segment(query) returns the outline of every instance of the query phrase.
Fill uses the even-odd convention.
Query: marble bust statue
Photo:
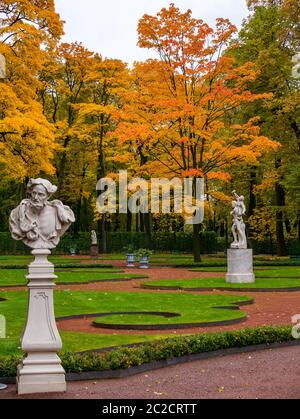
[[[26,192],[30,194],[30,198],[22,201],[18,207],[11,212],[9,223],[10,229],[13,239],[24,242],[29,247],[33,249],[54,249],[58,244],[61,238],[66,231],[75,220],[74,213],[69,207],[64,205],[61,201],[56,200],[49,202],[49,198],[56,192],[57,187],[51,184],[48,180],[42,179],[30,179]]]
[[[242,196],[238,196],[234,190],[233,195],[235,199],[232,203],[232,210],[231,214],[233,217],[233,223],[232,230],[234,241],[231,245],[231,249],[247,249],[247,245],[246,228],[245,224],[243,220],[243,217],[246,213],[245,198]]]

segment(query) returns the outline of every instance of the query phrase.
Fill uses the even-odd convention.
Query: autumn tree
[[[82,44],[76,42],[71,44],[65,43],[60,44],[48,57],[47,65],[44,70],[40,75],[40,79],[42,83],[42,87],[39,92],[45,115],[54,126],[56,139],[59,146],[56,155],[55,162],[59,196],[64,196],[64,185],[66,174],[66,168],[68,161],[72,159],[72,142],[78,141],[72,132],[73,127],[77,120],[78,113],[76,109],[76,104],[83,102],[87,99],[87,95],[86,78],[95,57],[93,53],[86,49]]]
[[[148,98],[149,106],[142,115],[145,120],[144,127],[148,137],[148,153],[152,161],[149,165],[149,171],[152,165],[163,174],[197,178],[225,180],[229,179],[228,170],[232,165],[244,162],[257,162],[263,153],[276,148],[278,144],[259,134],[258,117],[239,123],[231,118],[233,111],[246,103],[268,98],[264,93],[254,94],[248,89],[249,82],[255,79],[257,75],[250,62],[238,66],[233,58],[224,55],[223,51],[237,29],[227,20],[217,18],[216,29],[211,28],[200,19],[193,19],[191,9],[182,14],[172,3],[168,9],[164,8],[155,16],[144,15],[138,26],[139,46],[155,50],[159,56],[159,60],[151,64],[158,69],[160,75],[157,79],[160,85],[152,83],[152,96]],[[194,237],[194,253],[195,261],[200,261],[200,231],[201,225],[193,225]]]
[[[106,59],[96,56],[85,78],[85,83],[87,87],[88,93],[85,101],[78,104],[74,108],[78,114],[77,120],[72,130],[72,134],[77,136],[80,141],[87,141],[91,144],[96,160],[95,175],[96,177],[94,186],[99,179],[106,177],[111,171],[113,172],[112,162],[118,162],[119,158],[119,154],[117,149],[115,149],[115,143],[113,137],[109,134],[115,130],[120,120],[120,109],[122,106],[122,97],[128,86],[128,71],[126,66],[121,60]],[[103,251],[107,253],[107,219],[106,214],[103,214],[100,221],[101,225],[102,241]]]
[[[238,39],[239,47],[233,51],[235,59],[241,64],[251,60],[259,74],[256,80],[251,83],[251,90],[257,93],[264,91],[272,93],[273,97],[267,104],[262,103],[247,107],[242,113],[250,117],[258,113],[261,117],[260,125],[263,134],[281,143],[281,148],[277,150],[275,154],[270,154],[264,161],[263,166],[264,170],[259,179],[255,165],[250,172],[254,175],[254,181],[250,186],[250,197],[257,184],[261,181],[260,194],[274,193],[270,198],[274,209],[271,213],[276,215],[276,235],[279,255],[287,255],[286,239],[290,234],[292,226],[286,209],[288,189],[284,187],[287,179],[286,174],[292,170],[293,162],[297,165],[297,159],[299,155],[299,136],[300,132],[298,128],[299,112],[299,96],[298,81],[293,78],[292,68],[294,64],[292,60],[296,52],[296,45],[298,44],[296,19],[294,14],[298,8],[298,19],[299,17],[299,3],[292,1],[254,1],[248,2],[254,11],[244,23]],[[292,8],[287,8],[288,3]],[[260,199],[258,194],[255,198]],[[272,174],[270,183],[270,172]]]
[[[20,2],[9,0],[0,0],[0,53],[5,57],[6,65],[5,79],[0,79],[0,166],[3,175],[10,179],[21,181],[27,176],[34,176],[40,173],[53,173],[53,167],[51,163],[55,148],[54,134],[51,126],[43,114],[42,109],[37,99],[36,91],[39,87],[38,72],[42,70],[47,52],[53,48],[62,34],[62,23],[55,11],[53,0],[24,0]]]

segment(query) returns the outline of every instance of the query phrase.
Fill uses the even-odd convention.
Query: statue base
[[[29,274],[27,275],[29,292],[29,300],[27,321],[21,344],[22,350],[27,354],[18,368],[17,385],[17,390],[19,395],[28,394],[56,392],[66,392],[66,385],[65,372],[61,364],[61,361],[57,354],[62,348],[62,342],[56,324],[54,312],[53,295],[53,291],[55,286],[54,282],[56,278],[53,264],[49,262],[47,258],[51,253],[48,249],[36,249],[31,252],[36,259],[29,265]]]
[[[228,267],[228,271],[226,277],[226,283],[238,283],[242,284],[253,283],[255,282],[255,276],[253,270],[253,249],[228,249],[227,253]]]
[[[94,258],[98,258],[99,254],[99,249],[98,245],[91,245],[90,252],[90,256]]]
[[[46,353],[30,353],[22,362],[18,368],[17,381],[18,395],[43,393],[64,392],[67,390],[66,385],[65,372],[62,366],[59,357],[55,354],[50,352]]]

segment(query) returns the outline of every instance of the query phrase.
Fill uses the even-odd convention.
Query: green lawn
[[[55,310],[57,318],[73,315],[119,312],[171,312],[180,314],[181,316],[168,320],[161,318],[156,319],[156,324],[166,323],[196,323],[238,319],[244,316],[243,312],[238,310],[216,309],[215,306],[231,306],[236,303],[249,301],[249,297],[243,296],[188,295],[184,294],[155,294],[108,292],[109,293],[55,291]],[[19,351],[19,338],[23,330],[26,318],[26,310],[28,298],[27,291],[8,291],[0,293],[0,298],[7,300],[0,302],[0,313],[6,317],[8,338],[0,340],[0,355],[8,355]],[[162,335],[153,336],[129,335],[100,335],[62,332],[65,351],[71,350],[79,351],[143,341],[162,337]],[[114,323],[121,320],[117,318],[113,318]]]
[[[68,270],[61,271],[57,269],[55,273],[59,277],[56,281],[57,284],[62,283],[83,282],[84,283],[101,281],[116,280],[128,279],[143,278],[147,278],[144,273],[136,274],[126,274],[121,271],[117,269],[89,269],[87,268],[83,269],[79,268],[68,271]],[[0,286],[10,286],[25,285],[27,282],[25,275],[27,274],[27,270],[23,269],[0,269]]]
[[[207,278],[203,279],[177,280],[171,280],[149,281],[143,283],[143,286],[155,287],[168,290],[168,288],[187,289],[196,289],[206,290],[223,289],[245,289],[245,291],[253,289],[276,289],[280,288],[284,291],[285,288],[300,288],[300,279],[267,278],[257,278],[255,283],[251,284],[230,284],[226,283],[224,278]]]

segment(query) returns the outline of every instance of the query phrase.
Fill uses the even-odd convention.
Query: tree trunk
[[[77,202],[76,215],[76,219],[74,225],[74,232],[76,235],[80,232],[81,228],[80,229],[81,223],[81,215],[82,201],[81,197],[80,197]]]
[[[132,230],[132,214],[129,210],[127,213],[127,215],[126,228],[127,232],[131,232]]]
[[[103,214],[101,222],[101,229],[102,245],[102,249],[103,253],[108,253],[108,240],[107,236],[106,221],[106,214]]]
[[[64,179],[65,175],[65,171],[67,159],[67,152],[66,150],[68,146],[71,139],[69,138],[71,137],[67,137],[64,139],[63,150],[64,150],[58,164],[57,173],[58,180],[57,191],[57,196],[59,197],[61,194]]]
[[[91,226],[90,219],[88,215],[88,202],[87,198],[83,198],[83,206],[82,223],[82,230],[86,232],[88,232],[91,230]]]
[[[278,250],[278,256],[287,256],[287,249],[285,241],[284,230],[284,221],[283,212],[280,208],[276,212],[276,231]],[[285,205],[285,192],[282,186],[277,182],[275,185],[276,201],[276,206],[279,207],[284,207]],[[281,165],[281,160],[277,160],[276,163],[276,169],[279,169]]]
[[[274,255],[274,248],[272,234],[270,234],[270,243],[272,258]]]
[[[144,214],[140,213],[139,215],[140,221],[140,232],[144,233],[143,232],[145,231],[144,224]]]
[[[249,202],[248,217],[251,217],[254,213],[254,211],[256,207],[256,197],[254,193],[254,188],[257,184],[257,175],[255,170],[253,168],[250,173],[250,183],[249,198]]]
[[[223,238],[225,237],[225,223],[223,220],[220,225],[220,237]]]
[[[145,241],[145,247],[149,249],[149,247],[150,249],[152,244],[151,241],[151,228],[150,215],[149,213],[145,213],[143,219],[144,217],[144,224],[146,236]]]
[[[201,226],[200,224],[197,224],[193,225],[193,248],[194,262],[197,263],[201,262],[201,249],[200,236]]]

